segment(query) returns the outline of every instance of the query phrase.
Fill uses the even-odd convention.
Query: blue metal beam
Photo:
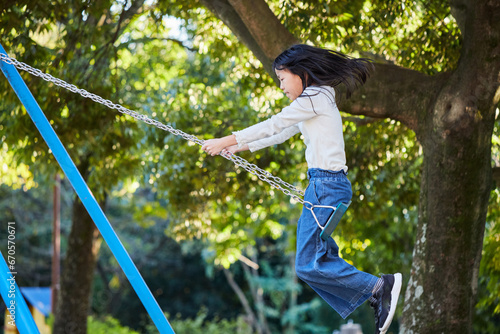
[[[6,317],[5,320],[5,325],[6,325],[13,320],[19,333],[24,334],[38,334],[40,333],[38,329],[27,305],[15,280],[16,273],[11,273],[2,253],[0,264],[0,292],[7,308],[9,311],[12,318]]]
[[[0,67],[44,139],[47,143],[53,154],[87,210],[118,262],[146,309],[160,333],[171,334],[175,333],[172,328],[138,270],[104,214],[90,190],[49,122],[15,67],[4,62],[0,61]],[[0,44],[0,53],[7,54]]]

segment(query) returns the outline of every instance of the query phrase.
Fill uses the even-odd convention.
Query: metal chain
[[[157,127],[199,145],[203,145],[204,141],[195,136],[174,128],[170,125],[164,124],[145,115],[126,108],[109,100],[103,98],[62,80],[33,67],[27,64],[10,57],[6,54],[0,53],[0,58],[3,62],[15,66],[17,69],[25,71],[46,81],[51,82],[61,87],[69,90],[91,100],[128,115],[138,120]],[[219,154],[236,165],[244,169],[248,172],[258,177],[259,179],[268,183],[273,187],[281,191],[303,205],[305,201],[300,197],[305,195],[303,191],[277,177],[242,158],[228,152]]]

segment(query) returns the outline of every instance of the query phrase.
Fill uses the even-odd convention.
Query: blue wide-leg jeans
[[[314,290],[336,311],[341,315],[344,319],[369,298],[378,278],[370,274],[360,271],[339,256],[339,248],[331,237],[325,242],[320,236],[321,230],[309,209],[304,208],[297,227],[297,239],[296,272],[298,277],[305,282]],[[340,202],[348,203],[352,196],[351,184],[344,171],[335,172],[321,169],[308,169],[309,184],[304,195],[304,200],[315,205],[323,205],[336,206]],[[325,208],[315,208],[314,211],[321,225],[325,224],[332,210]]]

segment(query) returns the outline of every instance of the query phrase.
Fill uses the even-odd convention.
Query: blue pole
[[[2,254],[1,253],[0,270],[0,290],[2,297],[9,312],[9,316],[5,316],[5,325],[11,322],[15,322],[15,326],[21,334],[38,334],[40,333],[38,329],[27,305],[15,280],[16,273],[12,273],[9,269]]]
[[[160,333],[170,334],[174,334],[173,330],[144,280],[121,242],[112,227],[66,150],[41,109],[15,67],[0,60],[0,67],[38,129],[82,202],[114,255],[129,281],[135,290]],[[0,44],[0,53],[7,54]]]

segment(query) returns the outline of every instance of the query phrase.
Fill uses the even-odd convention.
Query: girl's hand
[[[220,153],[225,147],[225,146],[221,138],[216,138],[218,139],[212,139],[206,140],[202,146],[202,150],[213,156],[214,156]]]
[[[226,148],[234,145],[237,144],[234,134],[229,136],[223,137],[222,138],[210,139],[205,141],[202,146],[202,150],[213,156],[220,154],[221,151]]]

